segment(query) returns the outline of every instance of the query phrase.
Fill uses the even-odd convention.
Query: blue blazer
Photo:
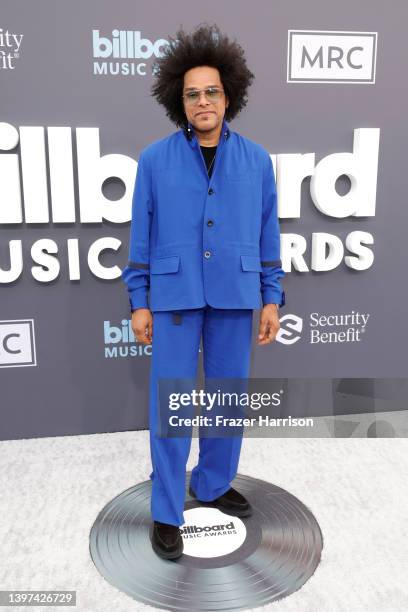
[[[224,117],[211,178],[208,177],[205,161],[191,124],[145,147],[140,153],[132,201],[132,213],[128,262],[121,275],[127,288],[131,310],[142,307],[157,311],[199,308],[208,304],[214,308],[229,309],[257,309],[268,303],[285,305],[285,294],[279,281],[285,274],[281,268],[279,227],[275,177],[270,155],[262,146],[231,130]]]

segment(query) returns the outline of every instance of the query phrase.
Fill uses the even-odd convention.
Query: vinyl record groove
[[[161,559],[152,549],[150,539],[152,523],[150,512],[151,480],[145,481],[125,491],[108,503],[98,515],[90,533],[90,553],[96,567],[106,580],[138,601],[163,609],[178,611],[242,610],[264,605],[289,595],[299,589],[312,575],[320,561],[323,539],[318,523],[308,508],[298,499],[286,491],[265,481],[238,474],[231,485],[247,497],[253,508],[253,515],[241,519],[224,513],[215,508],[203,507],[188,494],[189,472],[186,481],[185,524],[179,527],[183,530],[184,552],[178,559],[170,561]]]

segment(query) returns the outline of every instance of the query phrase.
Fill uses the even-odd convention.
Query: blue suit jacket
[[[286,296],[280,284],[280,278],[284,276],[280,258],[280,241],[275,177],[270,155],[262,146],[231,130],[224,117],[211,178],[208,177],[205,161],[191,124],[145,147],[140,154],[132,202],[132,213],[128,262],[122,273],[122,278],[127,287],[131,310],[142,307],[156,311],[198,308],[209,304],[215,308],[230,309],[256,309],[270,302],[284,306]]]

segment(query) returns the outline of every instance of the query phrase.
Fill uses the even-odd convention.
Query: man
[[[260,145],[231,130],[228,123],[246,105],[246,93],[254,75],[248,70],[241,47],[220,33],[217,26],[201,26],[190,36],[180,29],[158,61],[158,77],[151,91],[179,130],[145,147],[140,154],[132,205],[132,216],[128,264],[121,275],[128,289],[132,315],[132,327],[137,341],[152,345],[149,418],[152,473],[151,513],[153,520],[152,547],[163,558],[176,558],[182,554],[183,544],[178,527],[184,523],[185,469],[191,446],[191,437],[159,437],[158,378],[195,379],[201,336],[205,378],[247,378],[249,373],[253,309],[261,308],[258,344],[267,344],[273,341],[279,328],[278,306],[285,305],[285,295],[279,281],[284,275],[281,265],[275,177],[269,153]],[[242,435],[226,437],[200,437],[199,462],[192,472],[188,492],[203,504],[219,508],[232,515],[249,516],[252,508],[243,495],[229,485],[237,473]]]

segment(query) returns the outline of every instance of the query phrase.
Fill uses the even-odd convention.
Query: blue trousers
[[[204,377],[217,378],[249,378],[253,309],[214,309],[208,305],[202,308],[177,311],[153,311],[153,332],[150,379],[149,419],[150,433],[150,451],[153,470],[149,476],[152,482],[151,515],[153,520],[180,526],[185,522],[183,514],[186,488],[186,466],[191,446],[191,436],[179,437],[157,437],[159,429],[158,378],[185,378],[196,379],[200,342],[202,336]],[[199,437],[199,461],[192,471],[190,484],[198,499],[204,501],[211,501],[228,490],[237,472],[242,440],[242,434],[228,437]]]

